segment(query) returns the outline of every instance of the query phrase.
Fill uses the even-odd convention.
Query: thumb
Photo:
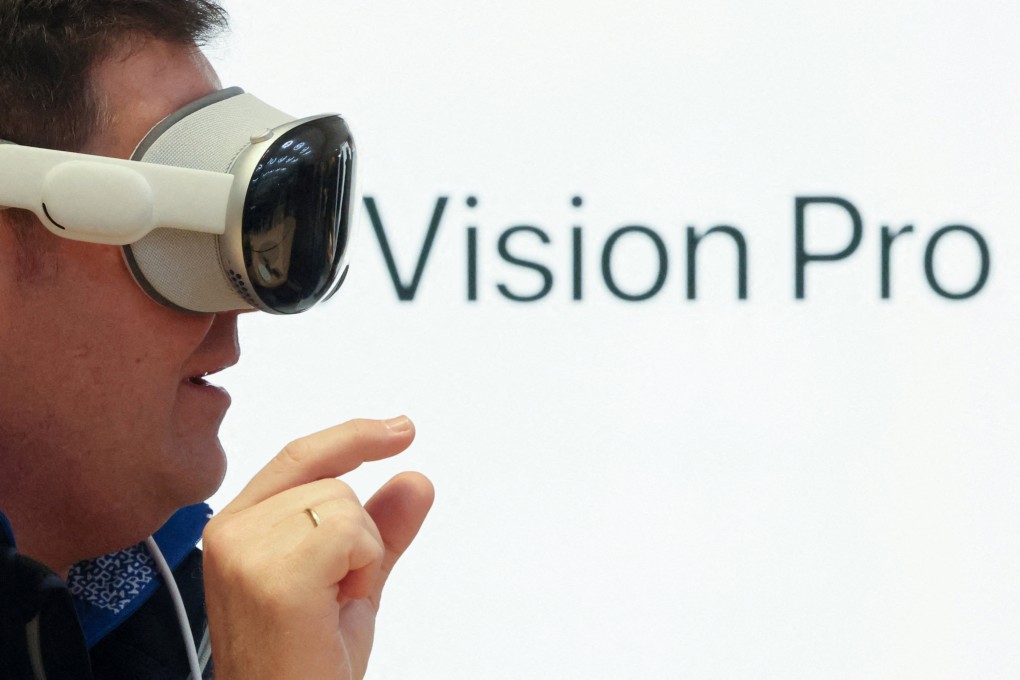
[[[404,472],[389,480],[364,506],[376,525],[383,540],[385,550],[381,568],[381,575],[370,598],[377,610],[385,582],[397,561],[415,538],[434,500],[434,489],[427,477],[415,472]]]

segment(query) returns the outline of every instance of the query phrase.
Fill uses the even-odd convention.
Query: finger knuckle
[[[362,441],[378,439],[380,433],[381,424],[375,420],[361,418],[348,421],[347,425],[351,431],[351,436]]]
[[[360,544],[368,534],[361,518],[354,512],[347,510],[343,510],[332,514],[325,523],[329,532],[333,539],[344,545],[351,546]]]
[[[375,563],[381,563],[385,556],[385,550],[383,545],[378,540],[373,540],[371,543],[371,547],[372,561]]]
[[[311,455],[311,446],[306,438],[300,438],[292,441],[285,446],[275,460],[281,464],[289,466],[291,465],[300,467],[304,465]]]
[[[332,498],[343,500],[347,500],[353,497],[354,493],[350,486],[339,479],[333,478],[327,478],[316,483],[322,487],[322,491]]]

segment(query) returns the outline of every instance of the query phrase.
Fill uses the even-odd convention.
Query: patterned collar
[[[143,542],[127,549],[75,564],[68,573],[68,585],[89,649],[127,619],[159,589],[161,581],[153,561]],[[179,509],[153,537],[172,570],[176,568],[194,549],[212,513],[208,505],[202,503]]]

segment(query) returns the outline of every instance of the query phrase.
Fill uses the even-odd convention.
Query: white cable
[[[191,671],[190,680],[201,680],[202,674],[198,659],[198,655],[183,601],[171,570],[162,553],[152,536],[150,536],[144,541],[166,585],[172,600],[184,643],[189,665]]]
[[[201,669],[204,671],[210,661],[212,652],[210,634],[210,630],[207,624],[204,629],[203,636],[198,648],[198,653]]]

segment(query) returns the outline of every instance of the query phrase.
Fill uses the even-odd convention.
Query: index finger
[[[405,415],[384,421],[364,419],[352,420],[293,441],[289,444],[255,475],[238,496],[223,509],[223,513],[235,513],[255,505],[279,493],[317,480],[338,477],[357,468],[362,462],[378,460],[392,456],[406,449],[413,439],[415,431],[413,424]]]

